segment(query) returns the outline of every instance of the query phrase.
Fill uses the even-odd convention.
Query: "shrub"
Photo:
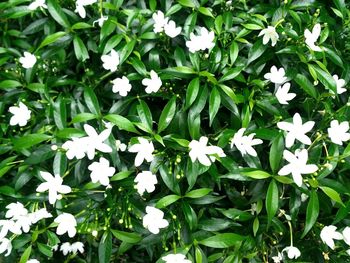
[[[125,1],[121,0],[11,0],[0,3],[0,119],[0,181],[0,242],[1,262],[141,262],[287,262],[296,259],[305,262],[347,262],[350,252],[349,147],[349,105],[347,85],[350,78],[349,37],[350,11],[344,0],[323,1],[319,0],[250,1],[196,0]]]

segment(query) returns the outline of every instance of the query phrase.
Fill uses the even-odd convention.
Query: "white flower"
[[[214,47],[215,45],[214,41],[215,35],[213,31],[209,32],[206,28],[202,27],[200,29],[200,34],[197,36],[192,33],[190,35],[190,40],[186,41],[186,45],[191,53],[194,53],[200,50],[210,49]]]
[[[28,233],[30,229],[31,223],[32,225],[31,219],[29,215],[24,215],[26,216],[21,216],[16,219],[14,227],[16,229],[21,229],[24,231],[22,232]]]
[[[345,86],[345,80],[343,79],[339,79],[338,75],[334,74],[336,75],[333,75],[333,79],[335,80],[337,87],[337,94],[341,94],[345,92],[346,90],[346,88],[342,88]]]
[[[296,95],[295,93],[289,93],[290,87],[290,83],[286,83],[282,86],[279,86],[275,94],[276,97],[280,104],[288,104],[288,101],[292,100]]]
[[[350,227],[346,226],[348,227],[345,227],[343,231],[342,230],[343,239],[346,244],[350,245]]]
[[[98,162],[94,162],[88,166],[88,169],[93,172],[91,172],[90,176],[93,183],[97,183],[99,181],[102,185],[107,186],[109,183],[109,177],[113,176],[115,172],[115,168],[109,166],[109,162],[106,158],[100,157],[100,161]]]
[[[117,151],[125,152],[124,151],[126,150],[127,146],[127,145],[121,142],[120,140],[116,140],[115,144],[116,144]]]
[[[29,214],[29,218],[31,219],[32,224],[34,224],[43,219],[47,218],[51,218],[52,216],[52,214],[47,211],[46,208],[41,208],[43,209],[40,209],[36,211]]]
[[[36,259],[31,259],[26,262],[27,263],[39,263],[41,262]]]
[[[335,247],[334,241],[333,239],[337,240],[341,240],[343,239],[343,235],[340,233],[336,231],[337,227],[333,225],[328,225],[330,226],[325,226],[321,231],[320,236],[323,242],[324,243],[328,245],[333,251]]]
[[[71,192],[71,188],[70,187],[66,185],[62,185],[63,181],[63,179],[57,173],[54,177],[49,173],[40,171],[40,175],[46,182],[42,183],[37,187],[36,191],[39,192],[43,192],[48,191],[49,193],[49,202],[50,204],[54,204],[57,200],[61,198],[61,195],[58,195],[58,193],[66,194]]]
[[[118,66],[120,62],[119,54],[114,50],[112,49],[109,55],[103,55],[102,54],[101,59],[104,63],[103,64],[103,68],[112,72],[116,71]]]
[[[322,49],[318,46],[315,45],[315,43],[319,37],[320,36],[321,28],[320,24],[315,24],[312,30],[312,33],[307,29],[306,28],[304,32],[305,42],[311,50],[316,51],[322,51]]]
[[[167,263],[191,263],[191,261],[187,259],[186,260],[186,256],[182,254],[169,254],[166,256],[162,257],[162,261],[163,260]]]
[[[168,18],[165,18],[164,13],[162,11],[158,11],[158,12],[153,14],[152,17],[154,21],[155,22],[153,31],[156,33],[158,33],[163,32],[164,28],[164,27],[167,23],[168,22]]]
[[[2,238],[1,240],[0,238],[0,254],[3,254],[7,249],[7,253],[4,256],[6,257],[11,254],[12,249],[12,245],[10,240],[6,238]]]
[[[169,224],[167,220],[163,219],[164,213],[160,210],[156,208],[149,206],[147,206],[146,209],[146,213],[147,213],[143,218],[143,226],[148,229],[151,233],[156,234],[158,234],[160,228],[164,228],[168,226]]]
[[[111,132],[111,129],[106,129],[99,134],[98,135],[96,131],[91,125],[85,124],[84,129],[88,136],[86,138],[86,152],[89,159],[91,160],[94,158],[95,154],[95,150],[98,150],[102,152],[107,153],[112,152],[112,148],[108,145],[103,142],[109,137],[109,136]]]
[[[72,251],[71,248],[71,244],[68,242],[64,242],[66,243],[62,243],[62,245],[60,247],[60,251],[62,251],[63,255],[66,255]]]
[[[146,86],[145,91],[147,93],[157,92],[160,88],[162,86],[162,82],[158,75],[155,71],[151,70],[150,74],[151,78],[146,78],[142,80],[142,85]]]
[[[71,141],[69,141],[65,142],[62,146],[62,148],[66,150],[66,155],[69,160],[73,159],[75,156],[77,159],[81,159],[85,157],[85,153],[87,150],[87,146],[86,148],[87,142],[87,141],[86,137],[81,138],[77,138],[73,137]]]
[[[137,183],[136,187],[139,194],[142,195],[146,191],[149,193],[153,192],[155,189],[155,184],[157,184],[157,177],[149,171],[145,171],[140,173],[139,173],[133,181]]]
[[[268,27],[262,30],[261,31],[258,36],[262,36],[263,34],[263,44],[266,45],[271,39],[271,45],[274,46],[279,38],[279,36],[277,32],[276,31],[275,27],[271,26],[268,26]]]
[[[21,63],[24,68],[28,69],[32,68],[37,61],[36,56],[28,52],[24,52],[24,56],[19,58],[19,62]]]
[[[28,7],[28,9],[33,10],[35,10],[40,7],[47,9],[46,0],[35,0],[35,1],[31,3]]]
[[[283,84],[287,79],[286,75],[285,77],[285,72],[284,68],[279,68],[278,70],[276,66],[272,66],[269,73],[266,73],[264,76],[265,79],[269,80],[273,83],[278,84]]]
[[[108,20],[108,16],[104,16],[100,15],[102,16],[98,19],[94,21],[93,22],[93,27],[95,23],[98,23],[99,26],[102,27],[104,23],[104,22]]]
[[[299,150],[301,149],[297,149],[294,154],[287,150],[284,150],[283,155],[284,159],[288,161],[290,163],[282,167],[278,173],[278,175],[285,175],[292,174],[293,179],[296,184],[300,187],[302,184],[302,174],[308,174],[316,172],[318,169],[317,165],[311,164],[306,164],[308,160],[308,151],[305,149]]]
[[[119,93],[121,97],[122,96],[125,97],[130,91],[132,87],[130,83],[129,84],[129,80],[127,77],[123,76],[122,78],[117,78],[112,81],[113,85],[112,90],[114,93]]]
[[[84,244],[81,242],[74,242],[76,243],[72,243],[71,247],[71,251],[74,253],[77,253],[79,251],[80,253],[84,253]]]
[[[278,263],[282,262],[283,258],[282,254],[279,252],[278,252],[277,256],[273,256],[272,259],[274,262],[274,263]]]
[[[79,15],[83,18],[87,17],[86,16],[86,12],[84,7],[88,5],[90,5],[97,2],[97,0],[77,0],[76,3],[76,7],[75,12],[79,13]]]
[[[144,160],[148,161],[146,162],[150,162],[152,161],[154,157],[153,154],[154,148],[153,143],[148,141],[147,139],[140,137],[138,138],[139,144],[135,144],[133,145],[129,148],[129,152],[137,152],[134,163],[136,167],[141,165]]]
[[[236,132],[231,142],[231,148],[235,145],[242,155],[248,154],[255,157],[257,156],[257,154],[255,150],[252,146],[258,145],[263,143],[263,141],[259,139],[254,139],[255,132],[247,136],[243,136],[244,133],[246,129],[242,128]]]
[[[300,250],[296,247],[292,246],[289,246],[285,248],[282,251],[282,253],[285,252],[287,253],[289,259],[297,259],[301,254]]]
[[[22,234],[22,232],[19,225],[16,225],[14,220],[0,220],[1,231],[0,232],[0,240],[5,237],[8,233],[9,231],[13,233],[18,235]]]
[[[222,149],[220,147],[216,146],[207,146],[208,141],[208,137],[203,136],[198,140],[200,141],[192,140],[189,145],[190,150],[189,155],[193,163],[197,159],[202,164],[206,166],[210,166],[212,162],[216,161],[215,160],[215,156],[212,155],[217,155],[220,157],[224,157],[226,156]]]
[[[16,219],[20,217],[21,216],[25,216],[28,214],[28,210],[20,203],[19,202],[15,203],[12,203],[6,206],[6,207],[8,210],[5,215],[6,218]]]
[[[27,107],[26,105],[21,102],[19,103],[19,107],[13,106],[9,108],[9,112],[13,114],[13,115],[10,120],[10,125],[13,126],[18,124],[20,127],[25,126],[30,118],[31,112]]]
[[[71,214],[67,213],[63,213],[56,217],[54,221],[54,222],[58,223],[57,229],[56,232],[58,235],[62,235],[67,232],[69,237],[74,237],[76,233],[76,229],[77,223],[75,217]]]
[[[330,124],[332,126],[326,131],[328,131],[328,135],[332,142],[336,144],[340,145],[344,144],[342,142],[348,141],[350,138],[350,133],[348,133],[349,127],[349,123],[346,121],[341,122],[343,123],[339,123],[338,120],[332,120]]]
[[[309,132],[313,127],[315,123],[314,121],[309,121],[303,124],[302,121],[301,117],[299,113],[295,113],[293,117],[293,123],[285,122],[279,122],[277,123],[277,127],[282,130],[287,131],[286,140],[286,147],[289,148],[293,145],[296,139],[303,143],[307,145],[311,145],[311,141],[310,139],[305,133]]]
[[[176,37],[177,36],[181,33],[182,28],[180,27],[176,27],[176,25],[174,21],[172,20],[170,20],[164,27],[165,34],[172,38]]]

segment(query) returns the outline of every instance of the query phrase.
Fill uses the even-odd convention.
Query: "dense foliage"
[[[350,6],[343,0],[324,1],[318,0],[232,0],[132,0],[10,0],[0,2],[0,242],[1,262],[221,262],[348,262],[350,253],[350,184],[349,107],[347,84],[350,79]]]

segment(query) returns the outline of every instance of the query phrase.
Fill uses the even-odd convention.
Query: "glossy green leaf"
[[[210,94],[209,101],[209,126],[211,126],[215,117],[217,114],[218,113],[221,101],[220,92],[219,94],[218,90],[214,87],[211,92]]]
[[[310,193],[310,197],[307,208],[306,215],[306,221],[304,230],[302,236],[302,238],[308,233],[316,222],[319,214],[319,202],[317,193],[313,190]]]
[[[218,234],[214,236],[207,238],[198,242],[200,244],[208,247],[215,248],[227,248],[233,246],[242,241],[246,238],[245,237],[234,233],[225,233],[221,234]]]
[[[279,196],[278,187],[274,179],[273,178],[270,183],[267,191],[265,203],[268,219],[268,221],[270,224],[272,220],[276,213],[278,209],[279,203]]]
[[[169,195],[162,197],[158,202],[157,200],[156,207],[160,209],[161,209],[168,206],[173,203],[174,203],[181,198],[180,196],[176,195]]]
[[[167,128],[174,117],[176,109],[176,96],[174,96],[165,106],[160,116],[158,126],[158,133],[160,133],[166,129]]]

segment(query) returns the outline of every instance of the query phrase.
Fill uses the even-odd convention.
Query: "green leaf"
[[[211,9],[203,7],[199,7],[198,10],[201,14],[214,18],[213,14],[212,13]]]
[[[138,243],[142,238],[140,234],[136,233],[133,233],[116,230],[111,229],[112,234],[118,239],[124,242],[126,242],[132,244]]]
[[[196,189],[189,192],[185,194],[185,197],[190,198],[200,198],[205,196],[211,192],[213,190],[210,188],[202,188],[200,189]]]
[[[173,203],[180,199],[181,197],[177,195],[169,195],[165,196],[158,201],[157,200],[156,207],[160,209],[161,209],[168,206]]]
[[[140,100],[140,103],[137,107],[138,116],[140,117],[141,122],[143,125],[145,129],[148,133],[153,133],[153,124],[152,115],[147,103],[142,100]]]
[[[219,91],[218,91],[215,86],[210,93],[209,102],[209,126],[211,126],[213,121],[215,117],[218,112],[221,103],[221,99]]]
[[[67,34],[66,32],[60,31],[55,33],[54,33],[50,35],[49,35],[42,41],[37,50],[41,49],[42,47],[46,46],[55,42]]]
[[[126,118],[120,115],[114,114],[110,114],[106,116],[103,118],[109,121],[115,125],[121,130],[123,130],[131,132],[138,134],[140,134],[137,130],[132,122]]]
[[[252,171],[242,172],[242,175],[255,179],[265,179],[270,177],[272,176],[268,173],[264,171],[258,170],[254,170],[256,171]]]
[[[135,173],[132,171],[122,171],[118,173],[109,179],[111,180],[109,181],[117,181],[122,180],[129,177],[132,173]]]
[[[14,146],[14,150],[18,150],[17,151],[25,149],[40,143],[47,140],[51,139],[51,136],[45,134],[41,134],[37,133],[38,134],[31,134],[25,135],[21,137],[12,139],[13,144]]]
[[[194,8],[199,7],[199,4],[197,0],[178,0],[178,4],[179,3],[183,6]]]
[[[76,57],[79,61],[84,61],[89,58],[89,55],[87,49],[84,44],[82,40],[77,36],[75,36],[73,40],[74,50]]]
[[[246,238],[245,237],[237,234],[231,233],[224,233],[222,234],[218,234],[214,236],[207,238],[198,242],[198,243],[208,247],[215,248],[227,248],[233,246],[242,241]]]
[[[164,108],[160,116],[158,126],[158,133],[160,133],[167,128],[170,123],[172,120],[175,114],[176,108],[176,96],[173,96],[171,100],[169,100],[169,101]]]
[[[225,81],[227,81],[233,79],[239,75],[243,69],[244,68],[243,66],[239,66],[239,67],[232,68],[227,71],[220,79],[219,82],[221,83]]]
[[[258,217],[256,217],[253,222],[253,232],[255,238],[257,232],[259,229],[259,221]]]
[[[199,78],[197,77],[198,78],[194,78],[189,84],[187,88],[186,95],[186,108],[189,108],[193,103],[196,99],[199,91]]]
[[[31,245],[27,247],[23,253],[21,257],[19,262],[22,263],[26,263],[29,259],[31,253],[32,247]]]
[[[76,115],[75,115],[72,120],[71,122],[73,123],[86,122],[86,121],[95,119],[98,117],[94,114],[90,113],[80,113]]]
[[[271,222],[278,209],[278,204],[279,198],[278,187],[274,179],[272,179],[270,183],[267,191],[265,203],[268,217],[268,223],[272,223]]]
[[[47,257],[51,257],[53,256],[53,252],[51,247],[45,244],[43,244],[38,242],[36,243],[40,252]]]
[[[109,231],[105,231],[101,239],[98,247],[98,251],[99,263],[109,263],[112,251],[112,236],[110,232]]]
[[[103,53],[103,54],[107,54],[108,53],[115,47],[120,43],[123,38],[122,35],[117,34],[117,35],[112,36],[107,42],[104,48]]]
[[[89,86],[84,88],[84,98],[87,106],[91,112],[92,113],[98,116],[100,116],[100,108],[98,100],[96,95],[93,89]]]
[[[333,77],[327,72],[321,69],[320,67],[313,65],[313,67],[317,74],[317,76],[320,81],[324,86],[330,90],[332,90],[336,95],[337,93],[337,86],[335,81]]]
[[[259,58],[265,51],[267,49],[267,45],[263,45],[262,42],[262,40],[259,40],[255,42],[249,51],[248,56],[247,65],[248,65],[252,62]]]
[[[319,213],[319,202],[317,193],[313,190],[310,193],[310,197],[307,208],[306,214],[306,218],[305,227],[303,233],[301,237],[302,238],[309,232],[315,223],[318,217]]]
[[[54,19],[54,20],[62,26],[66,28],[69,28],[70,26],[69,20],[67,18],[65,14],[60,6],[57,2],[56,0],[47,0],[47,2],[48,10],[50,14]]]
[[[54,119],[55,123],[60,130],[64,129],[65,128],[67,124],[66,123],[67,113],[66,108],[66,104],[62,95],[63,94],[60,94],[57,99],[55,103],[53,104],[54,112]]]
[[[147,76],[147,71],[145,66],[143,62],[139,59],[135,57],[134,57],[130,59],[130,63],[132,66],[139,74],[143,76]]]
[[[344,206],[344,205],[339,194],[338,193],[338,192],[333,189],[329,187],[324,186],[320,186],[320,189],[329,197],[334,201]]]
[[[75,23],[71,28],[72,30],[76,30],[83,29],[92,28],[93,26],[87,23],[83,22],[77,22],[79,23]]]
[[[261,26],[256,24],[250,23],[246,24],[243,24],[241,25],[247,29],[252,30],[261,30],[264,28]]]
[[[230,57],[230,63],[233,64],[234,64],[238,56],[239,51],[239,47],[237,43],[238,42],[233,41],[230,47],[229,55]]]
[[[19,82],[15,80],[5,80],[0,82],[0,89],[12,89],[20,87],[22,87],[22,84]]]
[[[133,50],[136,43],[136,40],[131,40],[130,42],[125,45],[122,49],[120,53],[120,64],[122,64],[129,56]]]
[[[85,136],[86,134],[85,132],[79,129],[73,128],[66,128],[57,132],[55,135],[56,136],[59,138],[67,139],[68,138],[77,137],[77,138]]]
[[[279,170],[282,158],[284,147],[284,140],[282,133],[273,139],[272,144],[270,149],[269,158],[270,166],[273,173],[274,175]]]
[[[317,100],[318,96],[317,92],[314,86],[309,80],[307,77],[302,74],[297,74],[294,79],[299,86],[308,94]]]

